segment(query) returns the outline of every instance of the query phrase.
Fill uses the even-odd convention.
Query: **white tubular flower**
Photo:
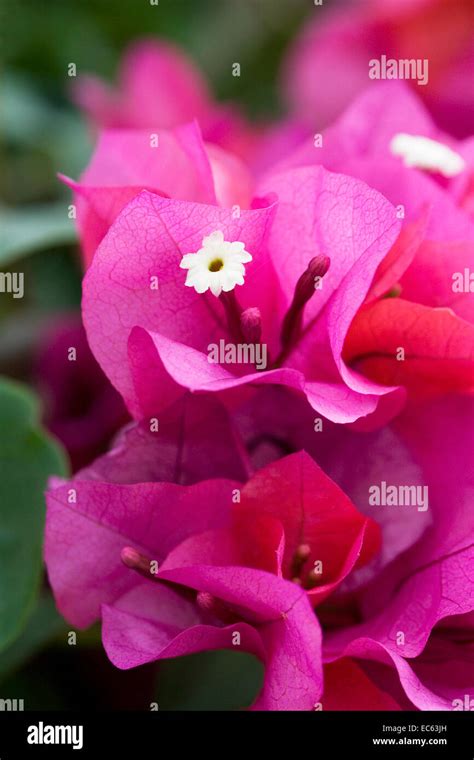
[[[210,289],[214,296],[218,297],[222,291],[227,292],[233,290],[235,286],[244,284],[245,269],[244,264],[252,260],[251,254],[246,251],[244,243],[237,241],[233,242],[225,241],[222,231],[218,230],[203,238],[202,247],[195,253],[188,253],[184,255],[180,263],[180,267],[188,270],[185,285],[193,288],[199,293],[203,293]]]
[[[448,178],[456,176],[465,169],[465,161],[460,155],[444,144],[432,139],[423,136],[398,133],[392,139],[390,143],[390,150],[393,155],[400,156],[407,167],[413,167],[439,173]]]

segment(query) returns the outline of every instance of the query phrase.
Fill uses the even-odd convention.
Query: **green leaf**
[[[6,207],[0,207],[0,266],[4,267],[21,257],[32,253],[43,248],[72,243],[76,241],[76,233],[74,223],[68,216],[68,202],[34,205],[16,209],[10,209]]]
[[[46,99],[28,78],[19,76],[7,70],[2,80],[2,125],[4,137],[16,145],[44,152],[51,158],[53,170],[60,170],[64,173],[70,172],[74,174],[81,171],[86,164],[92,148],[86,125],[77,111],[55,106]]]
[[[80,310],[82,272],[78,258],[72,250],[58,248],[53,250],[39,252],[25,261],[25,279],[29,304],[40,311],[49,313],[55,311],[64,312],[70,310]]]
[[[3,137],[16,142],[28,142],[32,145],[45,130],[54,117],[54,110],[38,93],[25,77],[19,77],[7,72],[3,79],[2,87]]]
[[[244,709],[250,706],[255,699],[263,684],[263,664],[253,656],[247,653],[225,650],[217,650],[161,661],[159,668],[156,696],[159,710],[214,711],[224,711]]]
[[[0,379],[0,427],[2,434],[0,441],[0,562],[0,651],[12,642],[24,626],[36,600],[42,572],[42,541],[45,511],[44,492],[50,474],[65,475],[67,470],[65,457],[60,447],[40,428],[38,404],[33,394],[18,384],[5,379]]]
[[[57,611],[54,600],[50,593],[46,592],[40,597],[21,634],[12,644],[0,653],[0,682],[18,669],[40,650],[66,630],[66,624]]]

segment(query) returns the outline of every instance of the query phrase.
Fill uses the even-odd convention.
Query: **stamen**
[[[143,555],[132,547],[126,547],[121,550],[121,559],[124,565],[129,568],[134,570],[144,577],[153,580],[156,574],[153,569],[154,565],[154,561]]]
[[[297,548],[295,555],[299,560],[306,561],[310,555],[311,551],[310,545],[306,544],[300,544]]]
[[[245,341],[254,344],[260,343],[262,327],[261,322],[261,315],[260,310],[256,307],[250,307],[241,313],[240,320],[241,331]]]
[[[397,283],[385,294],[384,298],[394,298],[399,297],[402,291],[402,286],[398,283]]]
[[[209,592],[199,591],[196,597],[196,603],[203,611],[210,612],[214,609],[215,604],[216,600]]]
[[[311,553],[311,547],[307,544],[300,544],[297,548],[293,557],[291,565],[290,573],[293,582],[297,583],[298,585],[302,585],[302,581],[301,577],[304,566]]]
[[[321,581],[321,574],[315,572],[314,568],[308,573],[305,586],[306,590],[310,590],[318,585]]]
[[[237,622],[242,618],[238,615],[221,600],[215,597],[211,594],[209,592],[199,591],[196,596],[196,604],[203,612],[211,614],[222,622],[228,624]]]
[[[281,338],[282,351],[275,364],[276,366],[280,366],[287,354],[291,345],[295,342],[301,331],[304,308],[306,304],[314,294],[320,280],[328,271],[330,264],[330,258],[324,255],[319,255],[310,260],[307,268],[297,281],[292,302],[284,319],[281,332]]]

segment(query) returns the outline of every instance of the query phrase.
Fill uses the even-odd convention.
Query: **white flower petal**
[[[216,230],[209,235],[203,238],[202,244],[203,248],[205,248],[211,245],[222,244],[224,241],[224,236],[221,230]]]
[[[396,133],[390,143],[390,150],[393,155],[401,157],[405,166],[418,168],[439,173],[448,178],[459,174],[465,169],[465,161],[461,156],[446,145],[438,141],[419,135],[414,135],[403,133]]]
[[[206,292],[209,286],[207,279],[201,270],[192,269],[188,272],[185,283],[186,286],[195,288],[196,292],[201,293]]]
[[[239,241],[225,241],[222,230],[216,230],[209,235],[203,238],[202,247],[195,253],[184,254],[180,263],[180,267],[188,270],[185,285],[194,288],[199,293],[205,292],[209,289],[217,298],[223,290],[227,292],[231,290],[237,285],[244,285],[245,263],[252,261],[252,256],[245,248],[245,244]],[[212,271],[211,266],[216,260],[222,262],[221,268],[216,271]]]
[[[183,256],[180,263],[180,268],[187,269],[195,265],[196,259],[197,254],[189,253]]]
[[[223,288],[222,283],[220,279],[210,283],[210,289],[214,296],[219,297],[221,293]]]

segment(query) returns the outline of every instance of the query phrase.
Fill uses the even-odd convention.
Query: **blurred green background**
[[[69,626],[58,616],[44,577],[41,554],[44,513],[43,491],[50,473],[68,474],[68,455],[41,425],[42,409],[33,369],[37,348],[48,325],[80,311],[81,268],[73,222],[67,218],[68,190],[56,179],[58,171],[77,178],[91,155],[92,143],[84,121],[69,99],[68,63],[75,62],[79,74],[89,72],[114,82],[120,57],[130,40],[155,35],[177,43],[192,57],[208,79],[218,98],[240,102],[248,116],[258,120],[277,115],[281,111],[277,90],[277,75],[283,52],[308,13],[315,9],[311,0],[159,0],[157,7],[146,0],[0,0],[0,271],[25,273],[25,298],[13,299],[10,294],[0,293],[0,421],[1,425],[0,468],[5,474],[0,481],[0,699],[23,699],[25,709],[148,709],[155,700],[161,709],[238,709],[250,704],[262,680],[262,668],[251,656],[222,652],[193,656],[125,673],[112,668],[101,648],[99,628],[77,633],[77,645],[68,644]],[[241,77],[231,77],[231,63],[241,63]]]

